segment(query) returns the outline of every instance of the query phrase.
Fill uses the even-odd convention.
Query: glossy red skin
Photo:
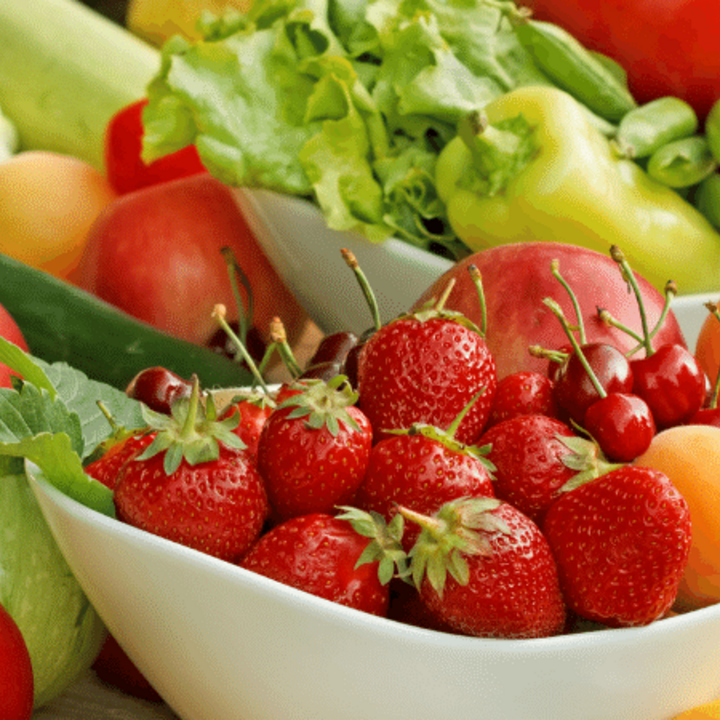
[[[556,370],[553,393],[555,401],[575,422],[582,423],[588,408],[601,398],[579,356],[574,351]],[[603,343],[590,343],[580,347],[587,362],[593,371],[596,378],[606,393],[630,393],[633,387],[633,372],[630,362],[616,347]]]
[[[557,561],[563,593],[569,608],[582,617],[613,627],[646,625],[662,617],[672,606],[687,563],[691,537],[691,521],[686,501],[663,473],[648,468],[628,465],[604,475],[565,494],[554,503],[546,515],[543,529]]]
[[[539,524],[550,506],[560,494],[560,488],[578,472],[563,464],[563,458],[571,454],[571,450],[558,438],[576,436],[569,426],[557,419],[536,414],[510,418],[488,429],[479,440],[480,445],[492,445],[487,457],[496,467],[493,485],[496,496],[513,505]]]
[[[269,509],[265,488],[251,456],[244,450],[233,450],[223,447],[218,460],[190,466],[184,459],[176,472],[168,477],[163,468],[164,452],[145,460],[132,460],[126,464],[115,489],[114,498],[118,519],[146,531],[223,560],[234,561],[246,552],[259,535],[268,516]]]
[[[371,336],[362,349],[358,361],[358,379],[359,405],[370,420],[377,441],[391,435],[386,430],[409,428],[413,423],[424,423],[443,429],[447,428],[478,391],[484,388],[483,393],[464,417],[455,434],[456,440],[471,445],[485,427],[495,395],[497,382],[494,360],[483,339],[478,333],[451,320],[437,318],[421,321],[413,317],[403,317],[388,324]]]
[[[184,177],[207,172],[193,144],[187,147],[147,164],[141,159],[143,133],[142,112],[148,102],[146,97],[124,107],[109,120],[105,135],[105,166],[107,178],[117,193],[124,194],[145,187]]]
[[[694,356],[685,347],[670,344],[659,347],[650,357],[632,361],[634,377],[633,392],[643,398],[650,406],[658,430],[687,422],[703,405],[706,397],[706,377]]]
[[[223,414],[224,418],[239,414],[239,421],[235,432],[246,445],[248,451],[253,457],[257,457],[258,445],[263,426],[274,408],[268,404],[247,400],[233,404]]]
[[[447,308],[462,312],[478,325],[481,321],[477,292],[468,271],[468,265],[475,264],[481,273],[486,298],[488,321],[486,341],[496,363],[498,379],[521,370],[547,371],[547,360],[530,356],[527,348],[534,344],[553,350],[567,346],[568,339],[556,317],[543,303],[544,297],[552,297],[558,302],[570,322],[576,321],[569,296],[551,273],[551,261],[558,259],[560,271],[578,297],[589,342],[605,342],[616,346],[624,353],[637,344],[623,332],[607,326],[597,316],[597,307],[604,308],[620,321],[638,333],[642,332],[637,304],[609,255],[570,245],[550,242],[522,242],[495,247],[470,256],[451,268],[423,293],[413,307],[418,307],[432,297],[439,297],[451,278],[456,278],[456,283],[446,304]],[[650,327],[654,327],[662,311],[665,297],[642,278],[638,278]],[[677,320],[671,311],[664,325],[654,338],[655,346],[668,342],[685,343]]]
[[[148,187],[118,198],[103,212],[90,229],[87,246],[78,270],[79,286],[131,315],[171,335],[200,344],[208,342],[217,331],[217,321],[211,316],[216,304],[225,304],[229,323],[236,320],[238,313],[226,262],[221,253],[222,247],[230,247],[253,288],[254,303],[254,324],[268,342],[270,321],[276,316],[282,317],[290,344],[294,342],[307,317],[259,247],[229,188],[211,176],[204,174]]]
[[[34,696],[34,682],[30,656],[22,634],[14,620],[6,609],[0,604],[0,720],[30,720],[32,715]]]
[[[366,510],[378,512],[389,522],[396,513],[398,504],[426,515],[432,515],[446,502],[464,497],[494,497],[493,483],[486,467],[481,461],[469,454],[452,450],[436,440],[418,434],[392,436],[377,443],[372,449],[365,477],[355,497],[354,504]],[[405,523],[403,545],[408,552],[417,538],[420,528],[415,523]]]
[[[586,412],[583,427],[596,441],[608,459],[617,462],[630,462],[646,451],[656,433],[656,428],[653,416],[646,402],[635,395],[624,393],[611,393],[591,405]]]
[[[28,353],[29,349],[22,333],[10,314],[0,304],[0,336],[16,345]],[[12,387],[11,375],[14,375],[6,365],[0,363],[0,387]]]
[[[720,408],[702,408],[689,419],[686,424],[693,424],[708,425],[720,427]]]
[[[84,468],[86,473],[103,484],[111,490],[115,490],[122,471],[126,464],[142,453],[155,437],[155,433],[133,435],[111,446],[104,455],[90,463]]]
[[[141,371],[131,380],[126,389],[126,395],[143,403],[153,411],[170,415],[172,404],[180,398],[189,398],[192,392],[192,383],[179,376],[175,373],[163,367],[151,367]]]
[[[356,563],[369,541],[355,532],[349,522],[321,513],[314,513],[290,519],[266,532],[242,559],[240,566],[282,583],[337,603],[379,616],[387,615],[389,599],[388,586],[383,586],[378,577],[378,562],[368,563],[356,568]]]
[[[488,555],[466,555],[470,576],[469,584],[463,586],[449,576],[441,598],[426,578],[420,588],[421,598],[433,615],[456,631],[466,635],[503,638],[526,638],[552,636],[561,632],[565,622],[565,609],[559,586],[556,565],[546,541],[536,524],[511,505],[504,503],[491,512],[505,522],[511,531],[509,535],[499,532],[483,533],[491,544],[492,552]]]
[[[346,409],[361,428],[356,432],[340,420],[338,434],[334,437],[326,425],[316,430],[307,426],[307,418],[290,418],[293,407],[277,408],[265,422],[259,440],[257,458],[258,468],[266,486],[275,522],[312,513],[332,514],[337,506],[350,503],[363,479],[367,466],[373,438],[373,433],[369,420],[357,407],[351,406]]]
[[[500,422],[520,415],[537,414],[553,417],[557,416],[557,409],[553,394],[554,382],[546,375],[532,371],[513,373],[499,381],[487,426],[488,428]]]
[[[610,55],[627,70],[630,89],[638,102],[643,103],[652,99],[669,95],[683,98],[693,106],[700,117],[704,117],[720,94],[720,57],[717,52],[717,4],[712,0],[635,0],[631,4],[624,0],[582,0],[570,3],[559,0],[528,0],[526,4],[535,10],[536,18],[558,23],[589,48]]]

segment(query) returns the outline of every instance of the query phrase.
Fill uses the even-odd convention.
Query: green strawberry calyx
[[[456,283],[456,278],[451,278],[439,299],[433,297],[414,311],[399,316],[399,319],[405,319],[412,318],[422,323],[434,319],[442,319],[455,322],[464,327],[484,337],[485,333],[481,328],[463,313],[446,308],[446,304],[450,294]]]
[[[421,526],[421,533],[409,554],[412,579],[418,590],[426,578],[438,595],[442,598],[448,574],[461,585],[467,585],[470,578],[466,555],[491,555],[492,547],[487,535],[497,533],[510,534],[511,531],[504,521],[492,513],[503,503],[499,499],[488,497],[466,497],[446,503],[432,516],[422,514],[403,506],[398,507],[399,514]]]
[[[337,515],[339,519],[347,520],[358,534],[370,540],[355,564],[355,568],[368,563],[378,562],[378,575],[380,582],[384,585],[388,583],[395,577],[407,580],[409,573],[408,557],[402,546],[402,539],[404,528],[404,517],[398,513],[388,523],[383,516],[374,511],[366,511],[350,506],[337,506],[344,513]]]
[[[286,416],[290,419],[306,418],[306,424],[308,428],[318,430],[326,427],[333,437],[338,435],[341,423],[353,431],[361,432],[357,422],[348,411],[348,408],[354,406],[359,398],[358,393],[354,391],[346,375],[338,375],[326,381],[319,379],[303,379],[301,386],[301,392],[288,397],[277,406],[281,408],[291,408],[291,412]]]
[[[571,470],[577,471],[575,475],[566,482],[558,491],[562,492],[568,492],[582,485],[623,466],[623,463],[613,463],[608,461],[596,441],[578,436],[565,436],[557,434],[555,437],[571,451],[562,457],[562,463]]]
[[[181,398],[171,406],[171,415],[161,414],[143,406],[142,411],[147,424],[158,433],[150,445],[136,459],[145,460],[164,452],[163,468],[167,475],[172,475],[184,460],[192,466],[217,460],[220,455],[220,445],[235,449],[246,449],[246,445],[233,431],[239,423],[239,415],[234,413],[219,422],[212,394],[207,396],[204,403],[200,401],[200,387],[198,378],[194,375],[192,392],[189,398]]]

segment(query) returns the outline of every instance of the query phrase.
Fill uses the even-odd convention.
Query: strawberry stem
[[[581,311],[577,297],[573,290],[561,274],[559,268],[559,260],[555,259],[551,263],[551,272],[555,278],[559,281],[568,294],[574,309],[577,321],[577,327],[579,334],[579,341],[581,345],[586,343],[586,335]]]
[[[342,256],[346,263],[352,270],[359,284],[370,310],[374,327],[376,331],[381,329],[382,325],[377,301],[371,286],[354,255],[350,250],[343,248],[341,251]]]
[[[580,362],[587,373],[594,387],[601,398],[605,398],[607,394],[587,360],[578,341],[575,337],[569,324],[561,308],[557,302],[551,298],[546,298],[542,301],[557,317],[570,341],[574,351]]]
[[[184,420],[179,436],[181,440],[188,438],[195,433],[196,427],[197,414],[200,396],[200,385],[198,376],[194,374],[191,379],[192,385],[192,391],[189,400],[189,404],[187,414]]]
[[[486,387],[482,387],[461,410],[444,432],[452,439],[454,439],[460,424],[477,400],[485,393]]]
[[[434,308],[436,312],[440,313],[442,312],[453,289],[456,283],[456,278],[451,278],[447,284],[444,290],[436,304]]]
[[[469,264],[468,269],[471,278],[477,290],[481,314],[480,335],[485,338],[487,331],[487,307],[481,273],[475,264]]]
[[[255,380],[260,386],[265,394],[269,396],[269,391],[260,371],[254,362],[243,341],[234,332],[231,326],[227,323],[225,306],[221,304],[217,304],[214,308],[212,315],[236,346],[238,351],[250,370]]]

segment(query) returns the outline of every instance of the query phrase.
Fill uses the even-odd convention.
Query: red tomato
[[[228,321],[237,319],[237,309],[226,263],[221,253],[223,247],[230,247],[248,279],[254,298],[254,323],[268,343],[270,321],[276,314],[282,318],[291,344],[308,319],[258,245],[228,187],[207,173],[149,187],[121,196],[101,215],[90,230],[85,254],[79,266],[79,285],[109,303],[163,331],[191,342],[206,344],[219,326],[211,313],[218,302],[227,305]]]
[[[147,99],[142,99],[123,108],[109,121],[106,131],[105,142],[105,161],[107,177],[116,192],[123,194],[141,188],[179,178],[206,172],[194,145],[189,146],[148,164],[144,163],[141,158],[142,140],[143,135],[142,112],[147,103]]]
[[[526,0],[526,4],[534,10],[537,19],[553,22],[565,28],[590,49],[607,54],[621,64],[627,71],[631,91],[640,104],[667,95],[680,97],[693,106],[700,117],[704,118],[714,101],[720,97],[720,55],[717,51],[719,37],[717,0],[592,0]]]
[[[0,605],[0,720],[29,720],[32,714],[34,694],[34,683],[30,657],[23,637],[16,623],[4,607]]]
[[[24,338],[19,328],[9,313],[0,305],[0,336],[16,345],[27,352],[28,347]],[[11,370],[5,365],[0,362],[0,387],[12,387],[11,378]]]

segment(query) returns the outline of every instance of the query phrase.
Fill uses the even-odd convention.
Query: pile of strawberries
[[[611,346],[586,343],[581,330],[557,314],[567,328],[567,347],[531,350],[548,355],[548,373],[520,372],[498,381],[495,362],[484,341],[484,329],[445,307],[447,293],[424,309],[400,317],[358,339],[346,333],[327,336],[304,372],[271,393],[260,378],[255,392],[238,397],[218,414],[210,394],[158,367],[141,373],[128,392],[144,402],[148,429],[123,438],[85,470],[113,490],[118,519],[295,587],[364,611],[447,632],[502,638],[542,637],[567,632],[579,618],[612,627],[645,625],[665,616],[673,605],[691,547],[691,522],[686,501],[663,473],[630,462],[646,449],[658,429],[692,420],[706,402],[707,382],[688,350],[680,346],[652,348],[653,328],[641,339],[642,358],[632,360]],[[476,277],[479,303],[483,301],[481,281]]]

